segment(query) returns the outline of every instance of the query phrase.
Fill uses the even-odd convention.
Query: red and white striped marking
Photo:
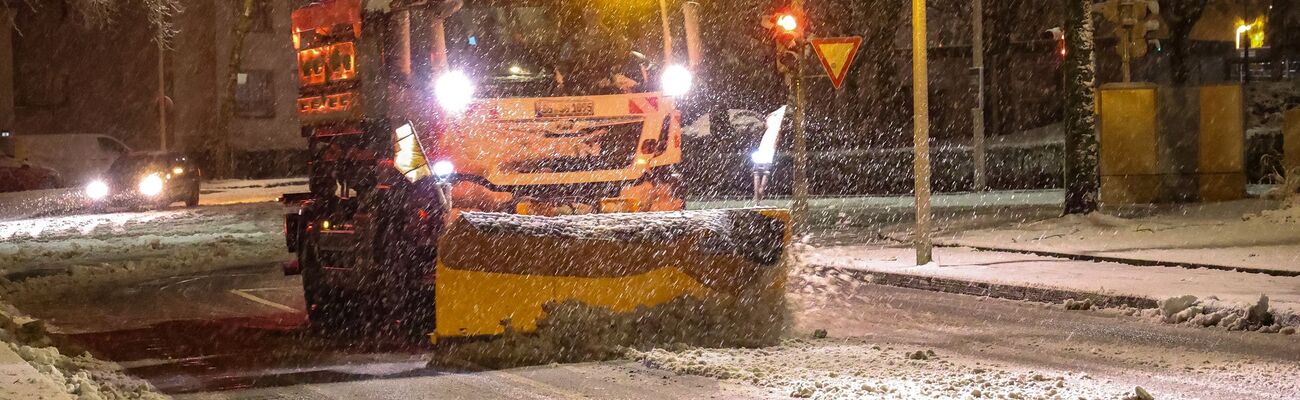
[[[628,100],[629,112],[632,114],[650,114],[659,112],[658,97],[633,97]]]

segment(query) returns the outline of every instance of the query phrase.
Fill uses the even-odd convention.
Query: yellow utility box
[[[1240,85],[1230,85],[1211,85],[1202,87],[1199,94],[1200,110],[1200,119],[1197,173],[1200,201],[1224,201],[1245,198],[1247,181],[1244,171],[1244,125],[1243,91]]]
[[[1160,177],[1157,156],[1157,86],[1149,83],[1105,84],[1099,92],[1099,123],[1101,198],[1102,204],[1128,204],[1157,202],[1160,192]]]
[[[1243,94],[1240,86],[1231,84],[1196,87],[1164,87],[1149,83],[1104,84],[1099,92],[1099,122],[1101,202],[1106,205],[1193,201],[1222,201],[1245,197],[1246,179],[1244,172],[1244,119]]]

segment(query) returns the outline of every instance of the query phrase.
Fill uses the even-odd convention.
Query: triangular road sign
[[[820,38],[811,39],[810,42],[822,65],[832,82],[834,88],[839,89],[842,85],[848,70],[853,61],[862,41],[862,37],[854,36],[852,37]]]

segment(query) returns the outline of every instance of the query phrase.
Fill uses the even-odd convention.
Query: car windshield
[[[127,176],[133,174],[147,172],[151,170],[161,171],[175,163],[179,156],[171,155],[165,155],[148,154],[144,155],[129,155],[118,158],[112,165],[109,170],[109,175],[114,176]]]
[[[648,62],[645,55],[655,56],[662,53],[662,37],[657,3],[646,0],[620,2],[580,0],[557,1],[517,2],[491,1],[467,2],[461,10],[449,17],[445,24],[448,59],[453,68],[463,70],[477,81],[485,96],[494,98],[608,94],[645,91]]]

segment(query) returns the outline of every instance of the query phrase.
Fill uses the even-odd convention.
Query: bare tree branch
[[[181,0],[22,0],[28,6],[37,11],[41,9],[42,4],[58,1],[65,1],[67,5],[81,16],[84,23],[93,27],[106,27],[116,22],[116,18],[126,9],[137,8],[144,10],[151,25],[154,29],[156,40],[165,45],[179,32],[172,21],[176,15],[180,14],[184,9]]]

